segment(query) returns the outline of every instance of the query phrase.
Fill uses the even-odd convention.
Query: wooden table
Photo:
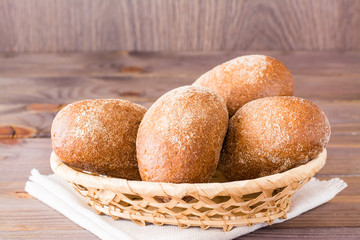
[[[131,100],[149,107],[157,98],[169,90],[182,85],[190,84],[203,73],[218,64],[239,55],[248,54],[247,52],[181,53],[149,53],[113,52],[112,53],[37,55],[22,55],[4,54],[0,55],[0,238],[48,239],[53,238],[77,238],[95,239],[96,237],[46,205],[24,192],[24,185],[32,168],[36,168],[43,174],[50,174],[49,155],[51,150],[50,129],[52,121],[56,113],[63,105],[77,100],[89,98],[121,98]],[[295,95],[312,100],[324,110],[328,117],[332,126],[332,134],[328,149],[328,160],[326,165],[317,177],[321,179],[340,177],[350,185],[330,202],[287,222],[259,230],[241,239],[265,239],[276,238],[299,239],[307,237],[314,239],[359,239],[360,235],[360,52],[287,53],[277,52],[262,52],[280,59],[287,65],[294,75],[295,81]]]

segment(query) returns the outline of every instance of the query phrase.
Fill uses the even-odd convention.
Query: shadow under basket
[[[276,218],[285,218],[290,208],[292,195],[313,177],[325,164],[327,154],[325,149],[318,157],[305,164],[282,173],[272,175],[255,179],[229,182],[219,182],[225,180],[216,173],[212,183],[188,184],[180,184],[134,181],[124,179],[93,175],[73,169],[63,163],[59,157],[53,152],[50,159],[51,167],[55,174],[69,181],[76,191],[85,197],[98,214],[110,215],[115,221],[119,218],[128,219],[139,225],[144,226],[147,222],[159,225],[168,224],[186,228],[192,226],[200,226],[203,230],[212,227],[219,227],[228,232],[235,226],[253,225],[253,224],[266,222],[270,225]]]

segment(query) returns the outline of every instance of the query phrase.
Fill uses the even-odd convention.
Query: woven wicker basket
[[[203,230],[212,227],[221,227],[225,231],[229,231],[235,226],[249,225],[266,222],[271,225],[273,220],[279,218],[286,218],[286,213],[290,210],[291,197],[297,190],[311,179],[324,165],[326,161],[326,149],[318,157],[303,165],[282,173],[250,180],[220,183],[225,180],[216,172],[212,183],[192,184],[180,184],[133,181],[123,179],[97,176],[74,170],[66,165],[52,152],[51,157],[51,167],[55,173],[72,184],[75,190],[88,199],[88,203],[93,207],[98,214],[104,214],[112,216],[115,220],[119,218],[130,219],[135,223],[144,226],[147,222],[159,225],[170,224],[185,228],[192,226],[200,226]],[[167,203],[161,200],[167,198]]]

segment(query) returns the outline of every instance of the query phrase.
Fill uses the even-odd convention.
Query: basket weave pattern
[[[93,207],[98,214],[110,215],[115,220],[119,218],[131,219],[135,223],[143,226],[148,222],[158,225],[170,224],[185,228],[192,226],[200,226],[203,230],[212,227],[221,227],[225,231],[229,231],[235,226],[249,225],[266,222],[270,225],[276,218],[286,218],[286,213],[290,210],[291,197],[297,190],[310,180],[312,176],[322,168],[326,160],[326,149],[317,158],[306,164],[283,173],[256,179],[224,183],[190,184],[154,183],[149,182],[131,181],[123,179],[95,176],[77,171],[67,166],[52,152],[51,165],[54,172],[64,178],[72,184],[75,190],[88,199],[88,203]]]

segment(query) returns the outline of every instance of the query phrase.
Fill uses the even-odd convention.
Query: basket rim
[[[55,174],[63,178],[69,182],[81,185],[88,188],[102,189],[129,194],[135,194],[141,196],[165,196],[182,198],[183,196],[196,194],[208,197],[212,197],[220,195],[243,195],[250,194],[261,191],[275,189],[285,187],[293,183],[301,181],[313,176],[326,164],[327,152],[325,148],[316,158],[302,165],[284,172],[254,179],[228,182],[222,183],[182,183],[178,184],[174,183],[138,181],[102,176],[97,176],[78,171],[68,166],[52,151],[50,158],[50,164],[52,169]]]

